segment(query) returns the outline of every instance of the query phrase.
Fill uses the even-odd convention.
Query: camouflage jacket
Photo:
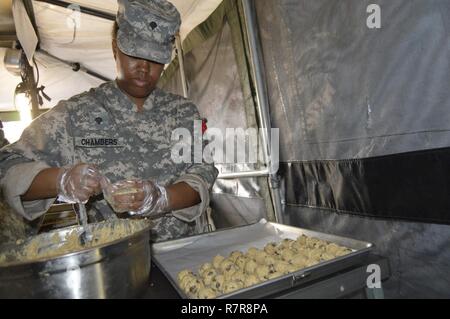
[[[36,175],[45,168],[71,165],[81,162],[94,164],[113,182],[130,178],[152,179],[162,184],[167,185],[183,181],[198,191],[202,199],[201,204],[184,210],[169,213],[155,220],[153,239],[158,241],[180,237],[194,233],[195,227],[209,203],[209,192],[217,176],[217,170],[213,165],[202,163],[186,163],[176,164],[171,157],[171,149],[175,142],[171,140],[172,131],[177,128],[186,128],[194,138],[194,121],[200,119],[198,111],[194,104],[179,96],[155,89],[145,102],[143,111],[138,113],[137,108],[113,81],[67,100],[61,102],[51,110],[34,120],[24,132],[19,141],[2,149],[0,153],[0,181],[6,202],[16,211],[27,219],[32,220],[42,215],[54,201],[53,199],[25,202],[20,198],[28,189]],[[103,198],[92,199],[90,215],[111,218],[116,216]]]

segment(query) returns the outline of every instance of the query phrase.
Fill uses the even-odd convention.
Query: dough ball
[[[211,285],[210,285],[212,289],[218,292],[222,292],[225,282],[225,277],[222,275],[216,275],[212,280],[212,281]]]
[[[255,273],[258,278],[260,281],[264,281],[267,280],[268,276],[270,272],[270,270],[268,266],[266,265],[260,265],[255,269]]]
[[[233,251],[230,255],[228,259],[233,260],[231,261],[236,262],[237,258],[241,257],[242,255],[243,257],[243,253],[239,251]]]
[[[190,275],[194,276],[193,272],[190,270],[183,270],[177,274],[177,279],[179,283],[181,283],[183,278],[188,275]]]
[[[306,263],[306,267],[314,266],[315,265],[319,263],[320,263],[320,259],[317,259],[312,258],[308,259]]]
[[[316,243],[315,244],[315,248],[323,250],[327,247],[328,243],[326,241],[318,239]]]
[[[275,248],[277,247],[276,243],[275,243],[271,242],[273,243],[268,243],[264,248],[264,250],[267,254],[272,255],[276,254],[277,249]]]
[[[204,273],[205,272],[210,269],[215,267],[210,263],[205,263],[201,265],[198,272],[202,277]]]
[[[253,259],[248,259],[245,265],[245,273],[248,274],[253,274],[255,271],[258,265]]]
[[[341,247],[336,253],[335,255],[338,257],[346,255],[352,252],[351,250],[343,247]]]
[[[235,263],[237,267],[239,267],[240,270],[244,270],[245,269],[245,265],[249,259],[244,256],[240,256],[236,259]]]
[[[290,264],[286,262],[282,261],[277,261],[274,265],[274,269],[275,271],[280,273],[285,274],[289,272],[289,268]]]
[[[298,268],[295,269],[300,269],[306,267],[307,261],[308,263],[308,258],[305,256],[300,254],[293,257],[290,262],[290,263]]]
[[[211,268],[203,273],[203,281],[206,286],[212,285],[211,284],[213,280],[218,274],[216,270],[217,269]]]
[[[339,250],[339,246],[333,243],[332,243],[328,245],[327,245],[325,249],[327,253],[334,255],[335,255],[338,250]]]
[[[243,288],[244,287],[242,282],[238,281],[236,281],[232,280],[232,281],[227,282],[224,284],[223,293],[227,294]]]
[[[289,262],[296,254],[296,252],[290,249],[284,249],[281,253],[281,257],[284,261]]]
[[[307,236],[306,236],[302,234],[302,235],[297,238],[296,240],[300,245],[304,245],[306,244]]]
[[[304,249],[305,245],[299,242],[300,241],[296,241],[292,243],[291,248],[292,249],[298,251],[300,251]]]
[[[209,288],[203,288],[199,290],[198,294],[198,298],[201,299],[212,299],[216,298],[217,294],[213,289]]]
[[[250,247],[252,248],[249,248],[247,252],[247,256],[250,258],[254,258],[254,257],[260,250],[254,247]]]
[[[310,251],[309,249],[308,255],[309,259],[319,260],[321,259],[322,251],[319,249],[311,249]]]
[[[189,274],[185,276],[184,276],[180,282],[179,282],[181,287],[183,288],[184,285],[189,282],[194,280],[199,279],[193,274]]]
[[[220,265],[220,269],[223,275],[231,275],[237,271],[238,269],[234,262],[228,259],[224,259]]]
[[[257,263],[262,265],[265,264],[265,259],[267,255],[268,254],[263,251],[259,251],[255,254],[254,259]]]
[[[277,259],[271,255],[266,255],[264,258],[264,264],[269,266],[274,265],[277,261]]]
[[[227,278],[228,280],[233,281],[239,281],[243,283],[245,282],[246,278],[246,276],[243,271],[237,271],[229,278]]]
[[[293,245],[294,240],[286,238],[287,239],[283,239],[279,245],[280,247],[285,248],[290,248],[291,246],[292,243]]]
[[[197,295],[200,290],[200,289],[204,288],[204,285],[202,281],[198,279],[194,279],[196,280],[190,280],[185,283],[183,289],[188,295],[193,296]]]
[[[213,258],[213,264],[214,268],[219,269],[220,269],[220,265],[225,258],[226,257],[220,256],[222,255],[218,255]]]
[[[257,277],[256,275],[252,274],[251,275],[247,275],[245,279],[244,284],[245,287],[249,287],[258,284],[260,282]]]
[[[318,239],[309,237],[306,240],[306,246],[309,248],[315,248],[315,246],[318,242]]]
[[[321,259],[322,260],[327,261],[335,258],[335,256],[334,255],[327,252],[323,253],[322,252]]]

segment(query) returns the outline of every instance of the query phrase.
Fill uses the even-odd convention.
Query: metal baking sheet
[[[153,244],[152,249],[153,259],[155,263],[169,280],[182,298],[189,298],[178,285],[177,274],[184,269],[190,269],[196,272],[201,264],[209,262],[217,255],[227,256],[233,251],[237,250],[245,252],[251,247],[262,248],[269,242],[279,242],[286,238],[295,239],[302,234],[309,237],[313,237],[337,244],[352,249],[352,253],[299,270],[294,273],[289,274],[228,294],[219,296],[218,299],[231,298],[262,298],[290,289],[294,289],[307,282],[325,277],[363,262],[373,247],[373,244],[348,238],[308,230],[269,222],[262,220],[255,224],[237,227],[185,238]]]

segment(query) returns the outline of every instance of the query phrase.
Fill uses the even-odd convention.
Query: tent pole
[[[46,51],[41,49],[42,50],[38,50],[38,52],[43,54],[56,60],[72,68],[73,71],[76,72],[81,71],[89,75],[99,79],[103,81],[107,82],[112,80],[86,68],[79,63],[77,62],[72,62],[66,61],[55,56],[51,54]]]
[[[175,39],[176,43],[177,57],[178,57],[180,73],[181,81],[183,92],[183,96],[188,99],[188,94],[187,83],[185,73],[184,62],[184,58],[182,46],[181,37],[179,33],[178,32]]]
[[[242,0],[244,12],[246,30],[247,30],[253,77],[255,84],[257,103],[257,107],[260,126],[263,132],[262,137],[264,148],[265,161],[269,167],[269,183],[275,215],[275,220],[280,223],[284,222],[283,218],[280,192],[279,185],[279,179],[277,173],[273,168],[271,158],[271,147],[272,143],[271,138],[271,126],[267,87],[262,52],[261,44],[257,27],[257,22],[255,12],[254,0]]]

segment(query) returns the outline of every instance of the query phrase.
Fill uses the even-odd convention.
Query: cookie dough
[[[178,282],[182,282],[183,278],[188,275],[190,275],[194,276],[194,273],[192,271],[188,270],[184,270],[180,272],[179,272],[177,276],[177,278]]]
[[[243,257],[243,253],[239,251],[234,251],[230,254],[229,258],[231,261],[236,262],[237,258],[241,257],[242,255]]]
[[[217,294],[212,288],[203,288],[199,290],[198,295],[198,299],[212,299],[216,298]]]
[[[272,255],[276,254],[277,248],[276,249],[277,245],[278,244],[271,242],[273,243],[268,243],[264,248],[264,250],[267,254]]]
[[[203,273],[203,281],[206,286],[212,285],[211,284],[213,280],[218,274],[216,270],[217,269],[212,268],[210,269],[209,269]]]
[[[249,259],[244,256],[240,256],[236,259],[235,263],[238,268],[239,266],[239,269],[244,270],[245,268],[245,264],[246,266],[247,261],[251,260]]]
[[[242,282],[233,280],[228,282],[227,282],[224,284],[223,293],[227,294],[243,288],[244,286],[244,284]]]
[[[245,279],[244,284],[245,287],[249,287],[258,284],[260,282],[257,277],[256,275],[252,274],[251,275],[247,275]]]
[[[224,287],[225,279],[226,278],[222,275],[216,275],[212,280],[211,288],[218,292],[222,292]]]
[[[214,257],[213,260],[212,265],[213,263],[214,268],[219,269],[220,267],[220,265],[225,258],[226,257],[220,256],[222,255],[218,255]]]
[[[198,272],[199,272],[200,276],[203,276],[204,273],[210,269],[214,268],[214,266],[210,263],[205,263],[201,265]]]
[[[258,264],[253,259],[249,259],[245,265],[245,273],[248,274],[253,274],[258,266]]]
[[[255,273],[258,278],[260,281],[264,281],[267,280],[268,276],[270,272],[270,270],[268,266],[266,265],[260,265],[255,269]]]
[[[219,255],[215,256],[211,261],[200,265],[196,273],[188,269],[181,271],[176,275],[181,288],[185,291],[188,296],[194,298],[206,299],[215,298],[222,294],[227,294],[243,288],[252,286],[264,281],[276,278],[317,264],[352,252],[349,248],[315,238],[302,235],[295,239],[286,238],[278,243],[274,242],[267,243],[262,249],[251,247],[245,252],[235,250],[226,257]]]

